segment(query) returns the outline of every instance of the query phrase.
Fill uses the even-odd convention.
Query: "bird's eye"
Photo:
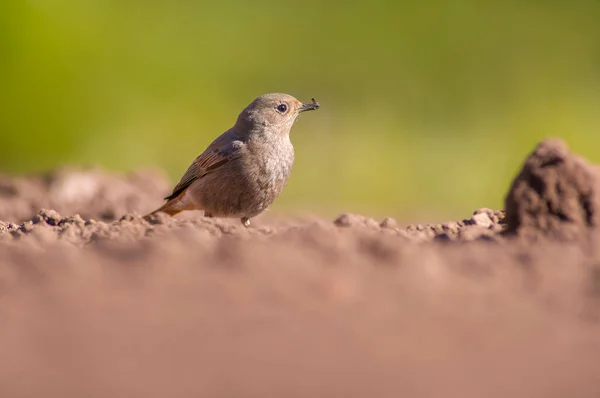
[[[285,113],[287,110],[287,105],[283,104],[281,104],[277,106],[277,110],[282,113]]]

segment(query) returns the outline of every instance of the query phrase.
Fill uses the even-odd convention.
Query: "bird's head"
[[[303,103],[297,99],[290,95],[281,93],[273,93],[263,95],[258,97],[239,114],[236,124],[236,129],[240,132],[254,132],[267,130],[276,132],[282,134],[289,134],[291,128],[299,115],[303,112],[317,109],[321,106],[314,98],[308,103]]]

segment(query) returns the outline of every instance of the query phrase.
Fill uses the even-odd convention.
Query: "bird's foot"
[[[242,217],[241,220],[243,226],[247,228],[249,228],[251,224],[250,221],[251,220],[247,217]]]

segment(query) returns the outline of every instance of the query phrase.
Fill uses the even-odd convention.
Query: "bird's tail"
[[[152,216],[160,212],[166,213],[170,216],[173,216],[179,213],[185,209],[178,205],[181,197],[177,197],[168,201],[159,208],[142,217],[148,222]]]

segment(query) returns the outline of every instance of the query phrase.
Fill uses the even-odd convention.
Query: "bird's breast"
[[[266,143],[256,150],[253,151],[254,172],[252,178],[261,190],[267,191],[273,194],[279,194],[289,179],[293,165],[294,159],[294,150],[289,139],[271,143]]]

